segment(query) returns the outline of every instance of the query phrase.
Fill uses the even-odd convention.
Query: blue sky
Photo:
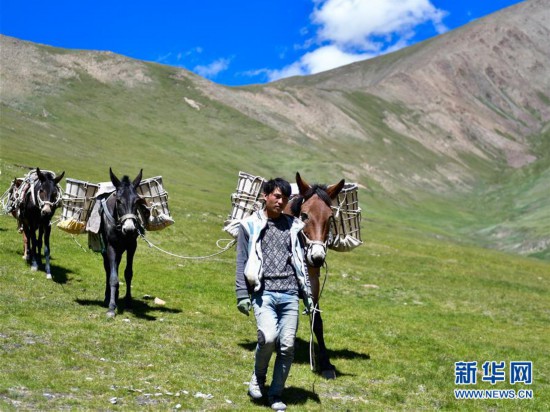
[[[393,51],[456,28],[491,13],[520,2],[520,0],[235,0],[128,1],[124,0],[57,0],[47,1],[25,0],[0,0],[0,33],[21,39],[63,48],[109,51],[141,60],[156,62],[188,69],[217,83],[228,85],[240,85],[262,83],[293,75],[308,75]]]

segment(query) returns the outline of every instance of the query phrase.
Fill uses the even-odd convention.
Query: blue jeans
[[[299,299],[297,291],[265,291],[252,293],[252,303],[257,323],[258,333],[258,342],[255,354],[255,374],[258,381],[265,381],[269,362],[272,354],[276,349],[277,353],[274,365],[272,382],[269,389],[268,396],[280,396],[282,392],[294,358],[294,348],[299,316]]]

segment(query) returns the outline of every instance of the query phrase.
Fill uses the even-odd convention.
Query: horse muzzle
[[[327,248],[325,242],[315,241],[309,241],[308,247],[306,253],[306,258],[308,265],[317,268],[321,267],[325,263]]]
[[[54,208],[53,210],[51,203],[47,202],[44,202],[43,206],[41,208],[41,216],[43,217],[47,217],[52,215],[53,213]]]
[[[136,215],[132,214],[127,214],[125,215],[124,215],[120,218],[121,230],[123,234],[131,234],[136,232],[137,230],[137,219]]]

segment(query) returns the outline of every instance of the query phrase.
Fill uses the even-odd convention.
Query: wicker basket
[[[328,245],[330,249],[337,251],[349,251],[362,244],[360,229],[361,217],[361,211],[358,200],[358,186],[354,183],[347,183],[332,203],[333,214]],[[262,177],[251,175],[241,171],[239,174],[236,192],[231,195],[232,210],[224,224],[223,230],[236,238],[238,234],[240,221],[263,207],[262,186],[265,181]],[[295,183],[291,183],[293,194],[298,194],[298,188]]]
[[[230,214],[224,224],[223,230],[230,234],[236,238],[238,234],[238,225],[239,221],[245,218],[263,207],[262,186],[265,181],[262,177],[256,176],[240,171],[239,174],[236,192],[231,195],[231,201],[232,209]]]
[[[333,250],[338,251],[349,251],[362,244],[360,229],[361,217],[361,211],[358,200],[358,186],[354,183],[346,183],[336,198],[332,201],[333,214],[334,218],[331,225],[331,238],[328,247]]]
[[[62,197],[63,203],[61,220],[57,225],[60,229],[73,234],[80,234],[85,232],[86,227],[86,223],[95,202],[95,196],[98,189],[99,185],[84,181],[68,178],[66,178],[66,189]]]
[[[161,175],[148,179],[142,180],[137,190],[137,191],[145,200],[150,213],[149,219],[147,219],[144,223],[146,230],[153,231],[161,230],[175,223],[170,214],[168,206],[168,194],[164,188]]]

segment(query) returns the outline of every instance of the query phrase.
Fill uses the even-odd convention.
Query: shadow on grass
[[[370,360],[370,355],[365,353],[360,353],[346,349],[341,349],[335,350],[327,349],[329,357],[332,361],[339,359],[351,359],[355,360],[359,359],[366,360]],[[294,363],[299,364],[310,364],[309,349],[309,342],[297,337],[295,345],[296,348],[295,353]],[[250,351],[254,351],[257,343],[254,341],[245,342],[239,343],[239,346]],[[350,376],[352,375],[342,372],[336,367],[336,376]],[[315,342],[314,351],[318,357],[319,350],[317,345]]]
[[[50,265],[52,279],[55,283],[64,284],[68,283],[68,274],[72,272],[63,267],[51,264]],[[41,270],[44,271],[44,265],[41,265]]]
[[[296,405],[305,404],[309,400],[311,400],[318,404],[322,403],[321,402],[319,396],[314,392],[302,388],[292,387],[292,386],[285,389],[283,394],[285,402],[289,405]]]
[[[300,405],[304,404],[309,400],[311,400],[318,404],[322,403],[321,402],[319,396],[314,392],[300,388],[290,386],[284,389],[283,395],[282,397],[284,402],[288,405]],[[269,407],[267,396],[262,397],[264,398],[258,400],[250,399],[251,403],[258,406],[265,406]],[[270,385],[266,385],[266,392],[268,389]]]
[[[181,313],[181,309],[175,309],[167,308],[163,306],[151,305],[144,301],[133,299],[131,308],[127,308],[122,298],[118,303],[117,311],[117,315],[123,314],[126,312],[132,313],[137,318],[153,321],[157,320],[158,317],[150,314],[152,311],[160,314],[167,313]],[[97,300],[75,299],[75,302],[84,306],[98,306],[106,309],[103,300]]]
[[[55,259],[51,258],[50,268],[53,282],[60,284],[66,284],[68,281],[68,275],[71,271],[61,266],[56,265],[51,262]],[[30,273],[36,274],[40,274],[46,277],[45,268],[45,258],[41,257],[40,260],[38,271],[32,272],[30,263],[22,258],[22,252],[20,255],[19,251],[17,254],[21,257],[21,266],[27,268]]]

